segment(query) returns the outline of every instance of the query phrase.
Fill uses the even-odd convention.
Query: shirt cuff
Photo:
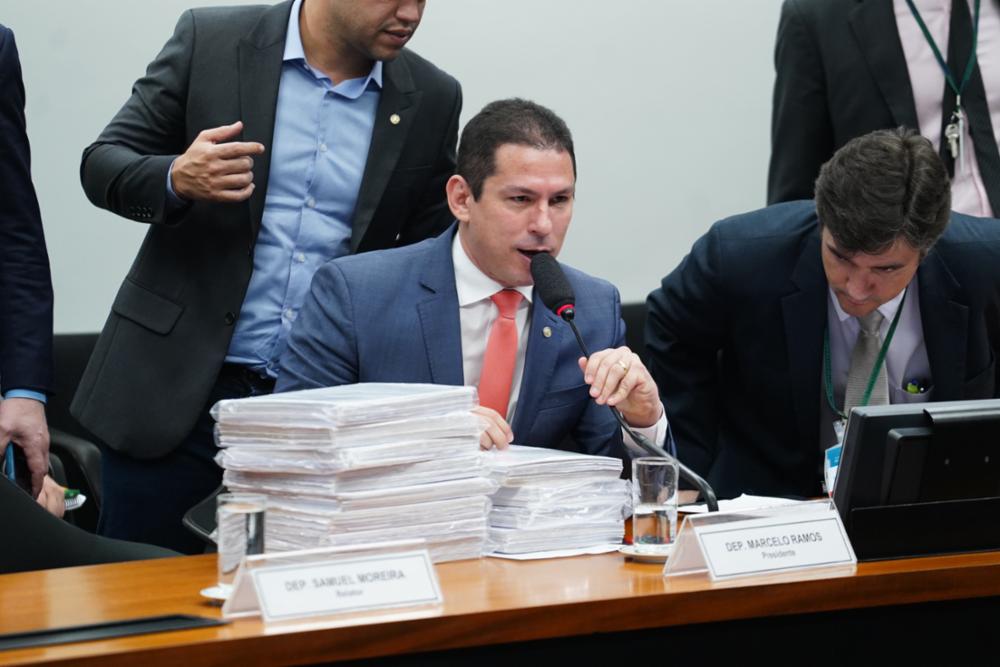
[[[5,399],[16,398],[27,398],[39,401],[43,404],[47,403],[45,394],[27,389],[11,389],[4,396]]]
[[[649,440],[658,446],[663,447],[667,440],[668,426],[666,416],[664,411],[656,423],[649,427],[632,427],[632,430],[638,434],[644,436]],[[622,429],[624,443],[627,450],[632,457],[643,456],[649,456],[649,454],[637,444],[629,434]],[[671,439],[667,451],[676,456]]]
[[[172,170],[177,158],[175,158],[171,163],[167,171],[166,186],[167,199],[166,203],[168,210],[175,210],[184,206],[189,202],[177,195],[172,186],[172,177],[171,179]]]

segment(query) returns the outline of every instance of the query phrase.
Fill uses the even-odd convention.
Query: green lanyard
[[[961,109],[961,96],[975,66],[977,55],[978,28],[980,12],[980,0],[974,0],[974,17],[971,50],[962,79],[961,84],[957,84],[951,71],[929,31],[924,21],[912,0],[905,0],[918,24],[926,40],[931,47],[938,63],[942,69],[948,84],[957,96],[956,106]],[[953,2],[963,2],[966,0],[953,0]]]
[[[905,302],[906,294],[905,292],[892,321],[885,340],[881,347],[867,384],[860,405],[863,406],[867,405],[870,399],[900,318]],[[826,326],[824,337],[824,383],[826,396],[830,409],[842,419],[847,419],[847,415],[836,407],[832,379],[829,325]]]

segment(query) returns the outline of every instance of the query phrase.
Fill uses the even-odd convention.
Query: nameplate
[[[320,563],[263,567],[252,572],[263,618],[267,621],[278,621],[321,615],[363,612],[422,605],[440,604],[442,600],[438,580],[428,552],[424,550],[380,556],[348,557]]]
[[[777,573],[790,570],[851,565],[857,562],[838,513],[834,508],[805,514],[777,515],[761,518],[752,518],[713,525],[702,525],[694,529],[711,576],[716,579]]]

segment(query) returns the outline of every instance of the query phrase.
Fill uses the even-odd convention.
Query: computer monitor
[[[853,541],[859,509],[899,506],[893,517],[918,516],[920,511],[901,508],[928,507],[937,504],[939,510],[952,501],[966,501],[983,498],[1000,498],[1000,399],[888,405],[855,408],[850,415],[833,495],[836,506]],[[872,512],[863,515],[870,530]],[[891,528],[896,525],[889,521],[886,526]]]

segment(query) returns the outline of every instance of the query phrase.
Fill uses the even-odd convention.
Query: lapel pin
[[[542,331],[543,336],[546,338],[550,338],[552,335],[552,330],[549,326],[545,326]]]
[[[399,115],[395,113],[394,113],[390,116],[389,120],[392,125],[397,125],[400,123],[401,119]]]

